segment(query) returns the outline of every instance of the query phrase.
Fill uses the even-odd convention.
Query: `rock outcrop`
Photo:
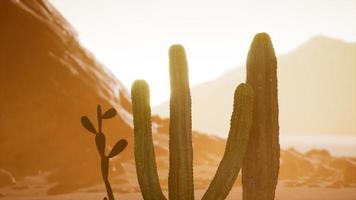
[[[16,177],[37,173],[41,171],[52,171],[52,179],[57,181],[80,185],[84,183],[90,184],[100,180],[99,167],[97,160],[95,145],[80,123],[80,117],[89,113],[94,113],[90,117],[95,120],[96,105],[101,104],[104,109],[114,107],[118,112],[118,116],[103,125],[110,146],[120,137],[132,141],[132,133],[129,94],[120,82],[86,50],[79,43],[75,32],[68,22],[45,0],[8,0],[0,2],[0,83],[1,87],[0,98],[0,167],[11,172]],[[132,157],[132,148],[127,148],[121,157],[121,160],[126,160]]]

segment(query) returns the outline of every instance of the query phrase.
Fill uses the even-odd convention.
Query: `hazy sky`
[[[169,98],[168,59],[168,49],[171,44],[179,43],[185,45],[190,69],[190,84],[194,85],[216,77],[235,67],[244,63],[250,43],[255,33],[260,32],[267,32],[271,35],[277,55],[282,54],[293,49],[309,38],[319,34],[335,37],[348,41],[356,41],[356,0],[297,0],[293,1],[283,0],[277,1],[249,0],[136,0],[50,0],[75,28],[78,33],[81,43],[86,47],[129,88],[134,80],[143,78],[149,82],[151,90],[151,104],[155,105]]]

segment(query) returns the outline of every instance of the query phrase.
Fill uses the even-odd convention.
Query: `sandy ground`
[[[0,188],[0,200],[102,200],[106,193],[103,185],[99,185],[87,188],[80,189],[73,193],[58,195],[47,195],[47,189],[54,185],[50,184],[46,181],[46,173],[35,176],[27,177],[13,185]],[[307,186],[289,187],[286,181],[280,181],[277,188],[276,195],[276,200],[356,200],[356,185],[351,185],[348,187],[340,186],[337,188],[331,188],[322,184],[316,185],[314,184]],[[124,185],[119,186],[114,184],[113,188],[115,192],[115,196],[117,200],[123,199],[126,200],[138,200],[143,199],[140,193],[136,193],[139,191],[137,182],[132,180],[127,183],[127,188],[138,188],[131,190],[125,190],[121,189],[126,187]],[[241,200],[242,190],[241,186],[234,187],[227,198],[227,200]],[[196,199],[201,199],[205,191],[204,189],[197,189],[195,193]],[[119,191],[130,191],[134,193],[125,193]]]
[[[277,190],[276,200],[356,200],[356,188],[343,188],[339,189],[327,188],[306,188],[308,187],[290,188],[280,186]],[[29,197],[25,197],[21,195],[12,194],[11,196],[7,196],[0,198],[6,200],[70,200],[100,200],[104,197],[105,193],[91,193],[88,192],[84,193],[75,193],[63,195],[47,196],[38,196],[35,194],[33,194]],[[123,194],[115,193],[116,199],[134,200],[138,200],[142,199],[141,194],[137,193]],[[238,200],[242,199],[241,197],[242,189],[241,187],[233,188],[233,189],[227,199],[228,200]],[[196,199],[200,199],[205,191],[203,190],[196,190]]]

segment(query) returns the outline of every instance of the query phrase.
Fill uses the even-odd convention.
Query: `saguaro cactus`
[[[247,149],[248,142],[249,138],[250,129],[252,122],[253,96],[253,91],[250,85],[244,84],[240,84],[235,90],[233,111],[230,122],[230,129],[226,146],[223,158],[220,163],[216,173],[207,191],[203,197],[203,200],[220,200],[226,198],[234,183],[237,177],[241,167],[243,157]]]
[[[137,80],[133,83],[131,92],[133,117],[134,121],[134,139],[135,141],[134,146],[134,150],[136,166],[137,175],[141,190],[142,195],[145,200],[162,200],[166,199],[163,194],[158,179],[154,148],[152,139],[151,118],[151,112],[149,96],[149,91],[148,84],[143,80]]]
[[[188,73],[188,66],[184,48],[180,45],[172,45],[169,51],[170,76],[171,86],[170,111],[169,138],[170,136],[169,145],[170,159],[169,172],[169,180],[168,184],[169,188],[169,199],[174,200],[184,199],[185,200],[194,200],[193,169],[193,161],[192,138],[191,107],[191,100]]]
[[[113,118],[116,114],[116,110],[113,108],[110,109],[103,114],[102,115],[102,110],[100,105],[98,105],[97,108],[98,130],[99,131],[97,131],[92,123],[87,116],[82,116],[81,121],[82,125],[90,132],[94,134],[95,134],[95,141],[98,152],[101,158],[101,168],[102,176],[107,192],[107,196],[109,197],[105,197],[104,200],[114,200],[114,196],[112,190],[108,177],[109,169],[109,159],[114,157],[124,150],[125,149],[127,145],[127,141],[124,139],[119,140],[110,151],[109,155],[105,155],[106,141],[105,135],[103,134],[102,129],[102,120],[105,119]]]
[[[279,137],[278,106],[277,81],[277,62],[271,40],[268,34],[264,33],[259,33],[254,38],[249,51],[247,61],[247,76],[246,83],[250,84],[254,90],[255,96],[253,112],[253,121],[251,129],[250,138],[247,151],[243,161],[242,173],[243,195],[243,200],[274,200],[276,186],[278,177],[279,167],[279,158],[280,154]]]
[[[187,200],[194,199],[193,172],[192,160],[191,119],[191,102],[188,77],[188,68],[184,48],[179,45],[175,45],[170,48],[169,54],[170,58],[171,94],[170,111],[170,139],[169,143],[170,155],[169,184],[169,199],[182,200]],[[234,100],[234,107],[231,119],[231,126],[225,152],[216,174],[203,199],[210,200],[225,199],[231,189],[240,169],[242,160],[247,147],[250,129],[252,122],[253,96],[253,91],[251,87],[246,84],[241,84],[236,88]],[[132,87],[132,101],[134,121],[135,143],[135,155],[138,178],[142,194],[145,200],[158,199],[165,199],[160,187],[158,179],[153,146],[151,127],[151,116],[150,112],[148,84],[142,80],[136,80]]]

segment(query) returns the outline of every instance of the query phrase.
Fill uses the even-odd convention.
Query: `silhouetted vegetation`
[[[105,155],[106,144],[106,140],[105,136],[102,131],[102,120],[104,119],[108,119],[113,118],[116,114],[116,109],[112,108],[103,113],[100,105],[98,105],[97,108],[97,115],[98,129],[95,129],[94,125],[92,123],[87,116],[82,116],[81,121],[82,125],[90,132],[94,134],[95,134],[95,141],[97,149],[101,159],[101,168],[102,176],[107,192],[107,196],[109,197],[105,197],[104,200],[114,200],[114,196],[112,190],[108,177],[109,171],[109,159],[114,157],[124,150],[125,149],[127,145],[127,141],[124,139],[119,140],[110,151],[109,155]]]
[[[149,97],[149,93],[148,84],[143,80],[137,80],[133,83],[131,92],[132,104],[133,115],[134,123],[134,149],[136,168],[137,176],[143,198],[146,200],[162,200],[166,199],[164,196],[158,179],[156,162],[153,142],[152,138],[151,121],[151,113]]]
[[[270,37],[265,33],[259,33],[255,37],[251,45],[247,60],[247,74],[246,83],[242,83],[236,88],[228,138],[225,148],[225,152],[214,177],[202,199],[207,200],[225,199],[229,193],[235,181],[242,166],[243,170],[243,200],[273,200],[279,172],[279,159],[280,155],[278,111],[277,78],[277,63]],[[169,135],[169,174],[168,178],[169,200],[194,200],[193,165],[191,103],[187,60],[184,47],[180,45],[172,45],[169,51],[170,79],[171,89]],[[147,200],[166,200],[159,182],[152,135],[151,115],[149,85],[143,80],[137,80],[133,83],[131,92],[134,127],[134,148],[137,176],[143,198]],[[83,116],[81,120],[83,125],[87,130],[95,135],[95,141],[101,160],[101,169],[109,200],[115,200],[108,179],[109,159],[120,153],[127,145],[127,140],[118,141],[107,157],[105,153],[105,136],[102,132],[102,119],[109,119],[116,115],[115,109],[111,108],[103,114],[100,105],[97,106],[98,129],[97,131],[87,116]]]
[[[188,76],[188,67],[184,48],[180,45],[173,45],[170,49],[169,53],[170,59],[170,71],[171,87],[169,141],[170,158],[169,179],[169,199],[183,200],[193,200],[194,196],[192,156],[193,154],[192,148],[191,101]],[[235,89],[234,103],[234,107],[231,119],[231,125],[228,140],[223,158],[215,175],[203,199],[225,199],[232,187],[234,182],[237,177],[240,170],[243,157],[247,148],[250,130],[252,122],[253,96],[253,88],[245,84],[241,84]],[[145,200],[162,199],[166,199],[161,190],[158,179],[152,138],[151,121],[151,114],[148,84],[143,80],[136,80],[132,87],[132,101],[134,121],[136,169],[142,195]]]
[[[250,134],[250,138],[247,151],[243,161],[243,171],[242,175],[243,191],[243,200],[274,200],[279,170],[279,159],[280,155],[279,134],[278,104],[277,83],[277,63],[276,58],[271,40],[268,34],[264,33],[260,33],[255,36],[250,48],[246,64],[247,72],[246,82],[254,88],[255,94],[255,99],[253,113],[253,121]]]

